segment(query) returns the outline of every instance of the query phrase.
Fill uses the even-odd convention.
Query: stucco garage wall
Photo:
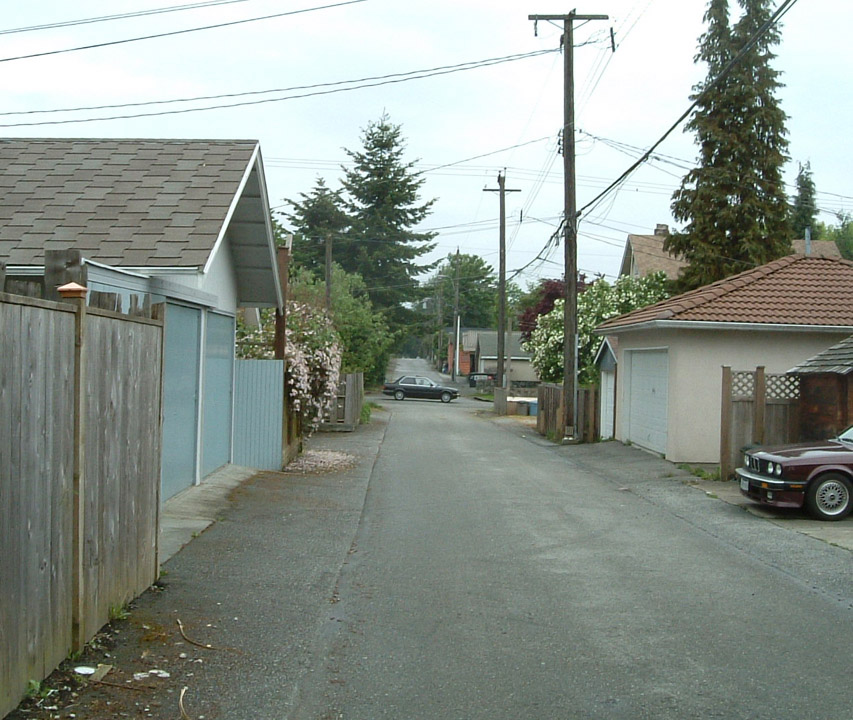
[[[707,330],[649,330],[619,334],[619,364],[625,368],[625,352],[638,349],[664,348],[668,350],[669,373],[666,459],[674,462],[719,463],[721,399],[721,367],[728,364],[735,370],[752,370],[759,365],[764,365],[768,373],[781,373],[850,335],[846,332],[836,333],[747,330],[741,331]],[[627,409],[623,379],[625,373],[618,373],[616,438],[624,442],[626,425],[623,414]]]

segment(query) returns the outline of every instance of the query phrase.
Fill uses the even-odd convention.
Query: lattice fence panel
[[[732,373],[732,398],[745,397],[751,398],[754,394],[755,378],[755,373],[752,371],[736,371]]]
[[[791,400],[799,398],[800,394],[800,384],[798,376],[770,374],[766,375],[766,398],[769,400]]]

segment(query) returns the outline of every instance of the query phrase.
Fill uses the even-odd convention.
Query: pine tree
[[[329,189],[322,178],[318,178],[310,194],[300,193],[301,200],[285,200],[293,209],[291,213],[284,213],[284,217],[289,221],[296,236],[292,248],[293,265],[307,269],[319,277],[323,277],[325,270],[325,245],[327,238],[332,237],[334,258],[335,241],[341,240],[343,231],[349,226],[349,220],[343,208],[343,202],[338,192],[334,192]]]
[[[767,262],[790,252],[787,205],[782,176],[787,147],[785,118],[775,94],[780,86],[779,73],[771,68],[772,48],[780,40],[775,25],[758,34],[771,16],[770,0],[738,0],[744,13],[734,27],[730,27],[728,0],[710,0],[704,18],[708,29],[702,34],[696,61],[707,64],[708,78],[694,88],[695,110],[685,129],[695,133],[700,152],[699,166],[688,172],[672,199],[673,217],[686,224],[682,232],[671,234],[663,247],[688,262],[678,281],[679,289],[690,289]]]
[[[392,124],[386,113],[378,121],[369,123],[362,135],[363,149],[359,151],[345,150],[355,164],[351,169],[344,168],[345,176],[342,183],[347,195],[347,209],[351,220],[350,242],[345,243],[335,258],[347,272],[360,274],[364,280],[375,308],[387,311],[393,326],[399,327],[408,315],[404,305],[416,299],[418,290],[416,276],[432,268],[432,264],[418,264],[417,259],[433,249],[433,233],[417,233],[412,229],[429,215],[433,200],[420,204],[419,191],[425,180],[413,171],[414,162],[406,162],[403,157],[405,148],[400,126]]]
[[[790,220],[792,233],[795,239],[804,238],[806,228],[811,228],[811,239],[818,239],[821,225],[816,221],[818,212],[816,202],[816,190],[808,161],[805,165],[800,164],[796,181],[797,193],[792,206]]]

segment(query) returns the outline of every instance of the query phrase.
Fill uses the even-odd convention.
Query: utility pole
[[[331,232],[327,232],[325,239],[325,307],[327,315],[331,316],[331,300],[332,278],[332,236]]]
[[[459,354],[460,332],[459,299],[459,249],[457,248],[455,263],[454,300],[454,353],[451,379],[455,382],[457,377],[460,352]]]
[[[573,21],[608,20],[608,15],[578,15],[573,11],[564,15],[529,15],[527,19],[535,21],[562,21],[564,28],[562,41],[564,60],[564,119],[562,135],[563,140],[564,188],[564,256],[566,296],[564,308],[564,363],[562,403],[563,407],[563,440],[577,438],[577,314],[577,217],[575,168],[573,50]]]
[[[505,193],[510,192],[521,192],[517,189],[505,189],[505,170],[503,174],[499,173],[497,179],[498,185],[497,189],[484,188],[484,192],[498,192],[500,204],[499,247],[499,267],[498,290],[499,298],[497,328],[497,383],[500,388],[507,387],[509,382],[505,382],[504,363],[506,352],[506,344],[505,340],[506,326],[506,224]]]

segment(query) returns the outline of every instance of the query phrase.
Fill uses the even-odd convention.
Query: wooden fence
[[[341,377],[341,381],[338,385],[336,400],[320,426],[320,431],[352,431],[358,426],[364,401],[364,382],[363,373],[350,373]]]
[[[798,437],[799,378],[791,375],[765,373],[764,367],[759,367],[754,371],[734,371],[725,365],[722,369],[722,399],[720,457],[721,478],[726,479],[733,476],[735,468],[740,465],[744,448],[748,446],[778,444],[795,441]]]
[[[537,417],[537,431],[542,435],[557,439],[562,439],[564,432],[562,425],[563,412],[562,407],[562,385],[558,384],[543,383],[538,386],[537,399],[538,404]],[[598,404],[600,401],[598,388],[594,386],[589,388],[579,388],[577,397],[578,409],[577,413],[580,431],[577,435],[582,442],[596,442],[600,436]]]
[[[163,320],[134,318],[84,306],[84,299],[65,304],[0,293],[0,548],[0,717],[15,707],[31,681],[44,679],[72,650],[80,649],[109,619],[110,612],[144,591],[158,576],[157,539],[160,473],[160,435]]]

